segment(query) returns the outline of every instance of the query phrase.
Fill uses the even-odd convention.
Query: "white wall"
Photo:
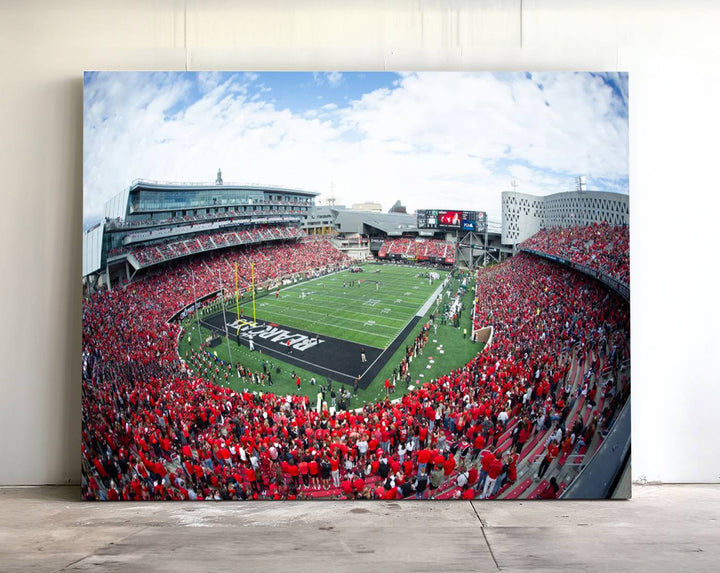
[[[182,1],[0,1],[0,52],[3,62],[0,89],[2,204],[0,225],[3,313],[0,347],[0,484],[35,484],[79,481],[82,168],[82,74],[83,70],[173,69],[416,69],[625,70],[630,71],[632,323],[633,361],[633,478],[655,481],[717,481],[720,474],[720,440],[714,431],[720,394],[717,360],[720,350],[716,240],[717,182],[712,171],[717,161],[720,41],[715,29],[720,15],[717,3],[696,1],[604,2],[569,0],[523,0],[511,1],[370,0]],[[673,239],[673,228],[681,228],[680,240]]]

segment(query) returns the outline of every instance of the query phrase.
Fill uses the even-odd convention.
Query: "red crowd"
[[[283,239],[292,240],[302,236],[302,231],[296,227],[259,227],[252,229],[224,232],[205,233],[189,239],[180,240],[174,239],[157,245],[147,246],[129,250],[135,257],[142,267],[172,259],[203,251],[211,250],[221,247],[246,245],[270,240]],[[114,249],[109,253],[111,256],[127,252],[123,249]]]
[[[503,264],[477,273],[475,323],[495,326],[493,344],[465,365],[395,400],[366,405],[359,411],[315,412],[306,397],[254,392],[237,393],[189,373],[177,356],[178,327],[166,322],[169,316],[198,296],[215,289],[219,280],[232,286],[236,261],[247,284],[252,261],[257,275],[268,281],[290,271],[311,273],[322,267],[347,264],[344,256],[323,240],[242,249],[230,254],[201,255],[186,264],[173,266],[121,289],[93,294],[83,305],[83,494],[86,499],[160,500],[171,499],[295,499],[315,497],[394,499],[435,497],[449,491],[462,498],[495,496],[500,484],[514,481],[523,454],[522,444],[533,435],[547,431],[550,419],[560,420],[573,398],[565,384],[572,355],[607,352],[609,364],[621,360],[629,332],[628,304],[581,275],[531,255],[521,254]],[[514,433],[511,446],[499,443],[500,435],[514,424],[523,431]],[[612,417],[627,396],[619,391],[604,413]]]
[[[451,242],[436,240],[419,240],[402,238],[404,239],[394,239],[385,241],[378,254],[381,259],[393,255],[399,255],[403,258],[425,260],[432,257],[438,258],[450,258],[454,259],[454,246]]]
[[[525,248],[569,259],[576,263],[585,265],[627,285],[630,283],[629,250],[629,230],[627,226],[614,226],[607,223],[597,223],[592,225],[544,229],[520,244],[520,248]]]

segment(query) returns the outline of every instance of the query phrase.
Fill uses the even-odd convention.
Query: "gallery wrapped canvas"
[[[87,72],[84,87],[84,155],[82,493],[85,500],[385,500],[588,499],[629,496],[630,414],[628,83],[623,73],[153,73]]]

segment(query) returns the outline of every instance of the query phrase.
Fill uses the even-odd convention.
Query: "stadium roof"
[[[297,193],[305,195],[318,196],[320,192],[306,190],[295,188],[290,188],[274,185],[266,185],[258,183],[236,183],[230,182],[219,184],[214,183],[192,182],[168,182],[140,179],[136,179],[131,183],[130,188],[131,191],[137,188],[141,188],[150,190],[157,189],[187,190],[210,189],[222,190],[235,189],[246,189],[262,191],[272,191]]]
[[[364,233],[363,226],[373,227],[390,236],[400,236],[404,233],[418,233],[422,236],[432,234],[433,230],[423,229],[418,229],[416,214],[365,212],[352,211],[340,206],[333,207],[327,206],[315,206],[315,212],[321,211],[332,212],[335,222],[338,226],[338,230],[342,233]],[[488,232],[500,234],[501,230],[501,222],[488,220]]]
[[[342,210],[337,210],[336,223],[339,227],[339,232],[350,232],[363,233],[363,226],[371,226],[385,233],[389,236],[399,236],[406,232],[418,232],[416,216],[398,213],[361,212]]]

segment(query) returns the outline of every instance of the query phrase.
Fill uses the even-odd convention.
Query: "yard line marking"
[[[412,317],[406,322],[406,326],[416,317],[422,318],[432,305],[437,297],[438,293],[442,290],[442,284],[428,299],[427,301],[416,315]],[[385,353],[390,346],[394,343],[396,338],[404,331],[405,327],[391,340],[391,341],[385,348],[381,354],[375,359],[368,369],[365,370],[361,375],[361,377],[365,375],[372,367]]]
[[[272,316],[277,315],[291,317],[297,319],[301,319],[308,314],[314,315],[318,315],[324,318],[337,319],[342,319],[343,321],[355,323],[364,323],[369,315],[368,313],[362,318],[355,318],[324,312],[318,312],[306,309],[305,308],[303,313],[297,314],[288,309],[287,311],[279,312],[267,311],[263,316]],[[326,322],[323,320],[316,320],[312,322],[328,326],[337,327],[337,322]],[[395,327],[387,324],[379,324],[380,327],[395,331]],[[401,322],[403,320],[387,317],[390,320],[397,322]],[[282,322],[282,320],[274,320],[277,322]],[[352,330],[351,326],[347,329]],[[346,328],[345,324],[342,328]]]
[[[384,335],[375,333],[371,334],[366,330],[357,329],[344,325],[342,329],[360,333],[366,336],[369,336],[375,339],[381,338],[384,343],[391,343],[403,329],[394,330],[394,335]],[[272,312],[261,319],[265,321],[283,323],[283,320],[274,320]],[[319,321],[313,321],[313,324],[318,324],[329,327],[334,327],[336,324]],[[376,324],[377,328],[393,329],[393,326],[385,325]],[[290,313],[283,315],[278,313],[279,315],[284,317],[291,316],[296,319],[297,315],[290,315]],[[360,344],[367,344],[363,341],[351,341],[349,342],[356,342]],[[333,335],[322,333],[317,333],[328,336],[332,336]],[[368,346],[378,347],[371,344],[367,343]],[[359,320],[353,319],[354,322],[360,322]],[[407,325],[407,321],[403,327]],[[300,327],[292,327],[296,329]],[[332,337],[337,338],[337,336]]]

